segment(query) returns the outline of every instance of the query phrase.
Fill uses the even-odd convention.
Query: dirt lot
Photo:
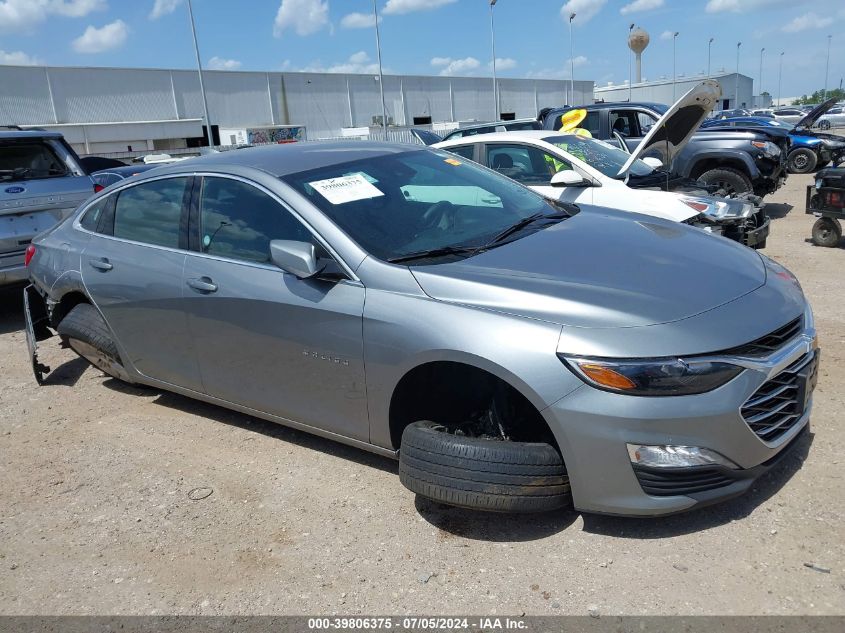
[[[845,494],[842,447],[845,371],[845,248],[821,249],[807,243],[813,219],[803,213],[804,188],[812,178],[795,176],[769,200],[774,232],[765,252],[796,272],[814,306],[824,354],[812,425],[814,433],[806,462],[797,457],[760,482],[750,495],[720,506],[666,519],[638,520],[584,516],[572,512],[526,517],[487,515],[433,506],[417,499],[400,485],[395,462],[178,396],[123,386],[47,341],[43,360],[57,369],[45,387],[37,387],[28,367],[18,293],[2,295],[0,314],[0,614],[195,614],[246,613],[585,614],[589,609],[601,614],[845,614]],[[209,497],[192,501],[188,494],[199,487],[213,490]]]

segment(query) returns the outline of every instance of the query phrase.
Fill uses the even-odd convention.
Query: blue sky
[[[742,41],[740,71],[755,78],[759,75],[760,49],[765,47],[763,88],[776,94],[779,52],[784,51],[782,95],[795,96],[822,87],[828,34],[832,34],[829,87],[836,87],[845,73],[845,2],[841,0],[555,0],[498,0],[495,10],[498,68],[502,76],[569,78],[568,13],[575,12],[575,77],[605,85],[609,80],[619,84],[628,78],[627,31],[632,21],[649,32],[652,40],[644,55],[644,77],[652,79],[672,75],[672,32],[677,31],[677,73],[694,74],[707,69],[707,40],[713,36],[712,69],[736,67],[736,42]],[[185,0],[0,0],[0,63],[38,63],[64,65],[190,68],[195,64]],[[371,0],[193,0],[203,62],[207,67],[252,70],[331,70],[339,72],[374,72],[376,55]],[[490,72],[489,0],[378,0],[381,22],[383,61],[386,72],[488,76]]]

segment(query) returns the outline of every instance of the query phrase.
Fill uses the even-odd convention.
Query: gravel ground
[[[813,219],[803,213],[807,176],[794,176],[769,201],[774,224],[766,252],[796,272],[814,305],[824,353],[806,461],[797,456],[761,481],[748,496],[711,508],[664,519],[640,520],[587,516],[568,511],[529,517],[489,515],[435,506],[417,499],[400,485],[393,461],[172,394],[128,387],[108,378],[48,340],[42,359],[56,369],[45,386],[37,387],[28,368],[18,292],[0,297],[0,461],[0,614],[259,614],[372,613],[632,614],[845,614],[845,553],[842,430],[845,324],[842,278],[845,248],[821,249],[807,243]]]

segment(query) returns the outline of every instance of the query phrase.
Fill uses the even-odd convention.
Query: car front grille
[[[800,334],[803,328],[803,317],[798,317],[785,325],[762,337],[754,341],[723,352],[724,354],[750,357],[766,356],[779,349],[791,340]]]
[[[813,351],[807,354],[765,383],[746,401],[741,410],[742,416],[751,429],[762,439],[768,442],[776,440],[794,426],[805,412],[806,391],[811,391],[814,386],[817,369],[817,352]]]
[[[651,468],[635,465],[634,472],[644,492],[652,496],[666,496],[687,495],[704,492],[726,486],[737,480],[724,469],[720,467],[700,466],[680,469],[676,468],[669,469]]]

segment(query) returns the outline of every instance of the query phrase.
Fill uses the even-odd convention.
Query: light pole
[[[766,48],[762,47],[760,53],[760,63],[759,82],[758,93],[762,98],[763,90],[763,81],[762,83],[763,75],[763,55]],[[762,104],[758,107],[763,107]]]
[[[631,103],[632,99],[632,64],[633,50],[631,50],[629,54],[629,97],[628,102]],[[629,27],[629,43],[631,36],[635,24],[631,23]]]
[[[714,42],[714,38],[712,36],[709,40],[708,45],[707,68],[707,77],[709,78],[710,76],[711,64],[711,51],[712,43]]]
[[[826,101],[826,92],[828,81],[829,64],[831,43],[832,35],[828,35],[828,44],[826,65],[824,86],[823,87],[823,96],[822,101]]]
[[[782,67],[784,52],[782,51],[779,56],[780,60],[779,65],[778,93],[777,94],[778,107],[780,105],[781,97],[782,73]]]
[[[376,0],[373,0],[373,10],[375,21],[375,25],[377,45],[377,58],[379,70],[379,77],[380,93],[382,109],[382,125],[385,138],[385,142],[387,139],[387,120],[383,78],[382,61],[380,42],[380,32]]]
[[[570,51],[570,69],[571,73],[570,86],[571,99],[574,99],[574,52],[573,36],[572,23],[574,18],[576,17],[576,13],[571,13],[569,17]],[[574,106],[574,103],[569,104]]]
[[[496,70],[495,34],[494,27],[494,12],[493,8],[498,0],[489,0],[490,10],[490,22],[491,38],[492,60],[493,86],[494,116],[493,120],[496,121],[499,119],[499,104],[497,83]]]
[[[673,103],[676,99],[676,39],[680,32],[673,32],[673,77],[672,81],[673,89]]]
[[[739,68],[740,52],[741,42],[737,42],[737,59],[735,79],[735,100],[734,109],[739,107],[738,95],[739,75]]]
[[[211,126],[206,95],[204,86],[201,59],[197,41],[197,37],[191,0],[187,1],[188,8],[197,63],[200,89],[203,105],[206,124],[206,135],[209,148],[214,146]]]

